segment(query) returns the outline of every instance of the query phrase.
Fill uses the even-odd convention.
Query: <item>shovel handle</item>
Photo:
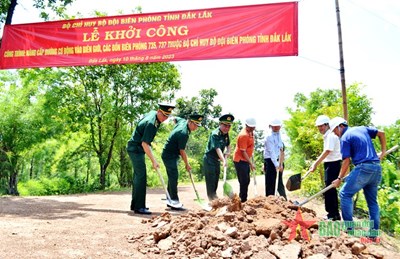
[[[226,182],[227,172],[227,168],[225,165],[223,168],[223,182],[225,183]]]
[[[307,203],[315,198],[320,195],[324,193],[333,188],[335,187],[333,186],[335,185],[331,184],[329,185],[317,193],[310,197],[305,200],[304,201],[299,203],[298,206],[301,206]],[[344,180],[348,177],[346,176],[341,180]]]
[[[256,170],[252,170],[251,165],[250,167],[251,171],[254,171],[252,172],[253,174],[254,191],[254,195],[257,196],[258,196],[257,188],[256,175]],[[251,160],[251,161],[254,165],[254,158],[252,155]]]
[[[312,171],[308,170],[305,175],[304,175],[301,179],[302,182],[311,172]]]
[[[163,178],[161,174],[161,173],[157,167],[156,171],[158,174],[161,181],[162,185],[167,197],[168,203],[172,203],[171,200],[171,198],[168,191]]]
[[[193,188],[195,192],[197,198],[200,202],[200,198],[195,186],[193,178],[191,171],[192,170],[189,170],[189,174]]]

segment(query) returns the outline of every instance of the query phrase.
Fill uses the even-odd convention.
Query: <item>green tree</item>
[[[53,129],[54,123],[47,117],[43,115],[42,111],[44,103],[44,99],[43,94],[36,84],[26,84],[18,81],[18,76],[14,73],[6,71],[1,73],[1,81],[7,83],[2,83],[0,94],[0,127],[0,147],[1,159],[4,163],[2,167],[8,180],[8,185],[7,192],[12,195],[18,195],[17,185],[18,179],[18,175],[21,165],[21,158],[27,150],[39,143],[44,139],[52,136],[55,132]]]
[[[74,1],[72,0],[33,0],[33,7],[41,11],[39,16],[45,20],[49,20],[49,11],[53,12],[60,16],[64,13],[66,7]],[[11,24],[12,22],[12,18],[14,14],[15,8],[18,4],[19,0],[0,0],[0,23]]]
[[[188,115],[196,113],[204,115],[204,119],[201,125],[206,129],[215,128],[216,124],[213,119],[221,115],[222,107],[219,105],[214,105],[214,99],[218,94],[215,89],[201,89],[198,97],[182,97],[177,99],[176,104],[175,113],[180,117],[187,118]]]
[[[89,137],[86,142],[98,159],[100,185],[104,190],[106,183],[106,171],[112,160],[113,150],[121,132],[125,133],[130,130],[120,130],[125,127],[132,130],[132,125],[146,112],[154,108],[158,101],[171,99],[174,95],[174,91],[180,88],[179,74],[175,66],[169,63],[150,63],[148,64],[114,65],[102,66],[78,67],[55,69],[29,70],[32,75],[27,77],[39,81],[47,87],[47,94],[48,106],[53,112],[52,117],[66,123],[66,128],[72,131],[81,131],[87,133]],[[122,151],[126,144],[126,138],[124,145],[117,148],[123,156],[127,154]]]
[[[191,114],[197,113],[205,116],[201,126],[195,132],[191,133],[190,138],[187,144],[186,151],[190,159],[194,174],[198,179],[202,179],[201,168],[201,162],[204,154],[205,146],[207,143],[209,134],[209,130],[215,128],[217,124],[214,119],[219,117],[221,115],[222,107],[214,103],[215,98],[218,94],[216,90],[211,88],[212,89],[203,89],[199,91],[199,96],[189,97],[181,97],[176,100],[176,107],[173,112],[179,117],[186,118]],[[170,131],[168,130],[164,137],[167,138]],[[182,167],[180,171],[186,171]]]
[[[342,102],[341,92],[338,90],[324,90],[318,89],[310,94],[310,98],[301,93],[297,93],[294,98],[295,108],[287,108],[288,113],[292,116],[289,120],[285,121],[285,130],[290,139],[291,155],[287,164],[295,171],[300,171],[310,165],[311,161],[315,160],[322,151],[322,137],[315,126],[315,121],[318,116],[322,114],[328,115],[331,118],[338,116],[343,117]],[[366,95],[362,93],[363,86],[357,83],[347,87],[347,93],[349,112],[349,126],[367,125],[371,125],[371,116],[373,111],[371,101]]]

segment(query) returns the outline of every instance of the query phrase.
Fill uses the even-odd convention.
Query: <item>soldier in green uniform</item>
[[[150,158],[153,168],[157,170],[160,167],[152,152],[151,144],[159,128],[161,123],[167,120],[172,111],[176,107],[168,104],[159,104],[159,109],[156,111],[152,111],[146,114],[139,122],[127,144],[127,150],[133,165],[133,184],[131,205],[130,209],[139,214],[151,214],[151,213],[146,206],[146,196],[147,174],[145,160],[145,154]]]
[[[203,115],[194,114],[189,116],[189,119],[177,117],[175,119],[176,124],[169,137],[163,149],[162,154],[162,159],[166,168],[167,173],[168,177],[168,192],[173,204],[179,204],[178,189],[178,168],[179,156],[183,159],[187,171],[189,172],[191,169],[185,149],[191,132],[197,130],[198,126],[200,126],[203,119]],[[178,209],[184,210],[184,208],[173,207],[167,204],[167,206],[173,209],[180,210]]]
[[[219,118],[219,126],[217,129],[213,130],[209,137],[205,153],[203,159],[203,172],[205,176],[207,193],[208,198],[210,201],[218,198],[216,192],[217,191],[220,172],[220,163],[222,162],[223,166],[227,168],[227,157],[229,156],[231,149],[230,144],[229,131],[232,124],[234,120],[234,116],[230,114],[225,114]],[[226,147],[226,152],[224,152]]]

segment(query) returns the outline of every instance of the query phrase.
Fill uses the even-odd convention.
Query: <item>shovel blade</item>
[[[203,210],[207,211],[211,211],[212,209],[213,208],[204,202],[202,202],[198,201],[199,205],[201,206]]]
[[[166,202],[167,206],[177,209],[179,209],[183,208],[183,204],[177,201],[167,199]]]
[[[301,183],[302,179],[301,178],[301,174],[296,174],[291,176],[290,176],[288,180],[287,179],[286,188],[290,191],[292,191],[297,190],[301,188]]]
[[[233,193],[233,189],[231,185],[229,183],[225,182],[223,185],[223,191],[224,195],[230,197],[228,198],[232,198],[234,194]]]

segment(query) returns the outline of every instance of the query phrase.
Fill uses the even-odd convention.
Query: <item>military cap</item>
[[[233,123],[234,119],[234,116],[230,114],[224,114],[226,115],[222,115],[219,119],[219,122],[225,124],[229,125]]]
[[[175,107],[176,106],[166,103],[159,103],[159,109],[165,116],[169,116],[172,112],[172,111]]]
[[[197,114],[193,114],[189,116],[190,121],[194,122],[197,126],[201,126],[202,120],[203,122],[204,116],[202,115]]]

